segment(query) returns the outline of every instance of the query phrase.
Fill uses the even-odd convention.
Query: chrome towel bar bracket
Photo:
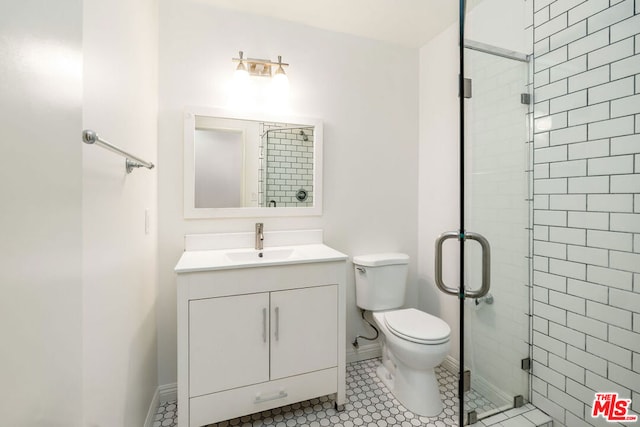
[[[87,144],[94,144],[102,147],[112,152],[120,155],[126,158],[125,164],[127,173],[131,173],[134,168],[144,167],[152,170],[156,166],[152,163],[141,159],[100,138],[95,131],[86,129],[82,133],[83,142]]]

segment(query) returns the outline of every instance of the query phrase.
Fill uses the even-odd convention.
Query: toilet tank
[[[401,253],[382,253],[357,256],[353,258],[356,288],[356,305],[364,310],[376,311],[394,309],[404,305],[408,271],[409,256]]]

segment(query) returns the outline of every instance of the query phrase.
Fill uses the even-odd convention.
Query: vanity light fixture
[[[283,76],[286,80],[286,75],[283,68],[288,66],[289,64],[281,62],[281,56],[278,56],[278,62],[272,62],[271,60],[247,58],[244,58],[243,51],[239,51],[239,58],[232,58],[232,61],[239,63],[236,69],[236,73],[247,73],[251,76],[270,77],[278,78],[283,79],[277,76]],[[277,65],[277,69],[272,74],[272,69]]]

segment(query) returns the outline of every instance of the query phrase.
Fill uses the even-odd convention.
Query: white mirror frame
[[[322,160],[323,144],[323,125],[320,119],[307,117],[282,115],[273,115],[264,113],[238,112],[232,111],[222,108],[186,107],[184,113],[184,218],[189,219],[222,218],[277,217],[312,216],[322,215],[322,178],[323,164]],[[314,126],[313,202],[313,207],[277,207],[273,208],[261,207],[213,208],[195,208],[195,177],[194,156],[195,116],[203,116],[230,119],[298,124]]]

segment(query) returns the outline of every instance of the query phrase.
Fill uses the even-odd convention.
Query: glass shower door
[[[484,297],[476,298],[469,292],[461,305],[464,321],[464,352],[465,380],[464,406],[467,420],[480,419],[528,401],[528,372],[522,369],[529,355],[529,210],[529,135],[527,121],[529,107],[526,95],[528,78],[528,63],[496,55],[493,47],[467,42],[466,46],[481,47],[486,51],[465,49],[465,76],[471,79],[471,95],[465,100],[464,195],[464,225],[467,235],[471,232],[484,236],[490,244],[490,290]],[[473,290],[481,288],[486,268],[483,264],[484,254],[480,245],[466,243],[463,263],[465,289]]]

